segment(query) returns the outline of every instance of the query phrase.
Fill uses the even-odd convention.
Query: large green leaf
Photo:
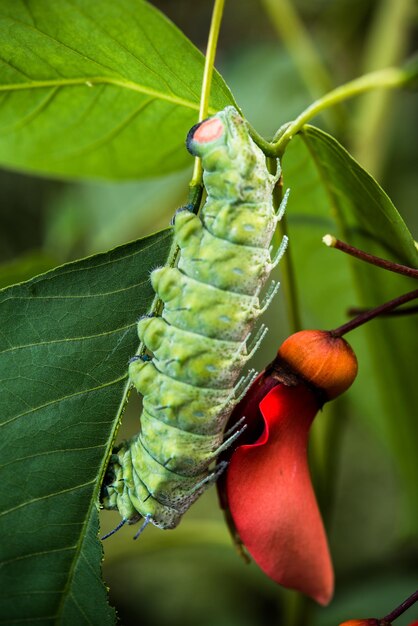
[[[153,297],[148,272],[158,264],[164,263],[171,241],[171,231],[167,230],[109,252],[66,265],[29,281],[0,292],[0,371],[2,398],[0,430],[1,452],[0,480],[1,490],[1,575],[0,594],[1,618],[4,623],[21,623],[110,624],[113,620],[112,613],[105,601],[105,589],[100,578],[101,551],[97,539],[98,486],[110,451],[126,388],[127,361],[137,348],[136,319],[148,310]]]
[[[100,177],[110,179],[136,178],[170,172],[185,166],[190,160],[184,148],[185,133],[197,120],[204,61],[203,56],[183,34],[155,8],[142,0],[101,0],[97,3],[86,0],[2,0],[0,10],[0,163],[9,167],[68,177]],[[218,110],[233,102],[232,96],[219,74],[215,73],[211,93],[211,110]]]
[[[416,287],[414,281],[345,257],[341,252],[329,249],[321,244],[321,237],[328,232],[342,236],[350,243],[370,252],[411,266],[417,264],[417,255],[413,240],[405,224],[388,197],[374,179],[368,175],[337,141],[318,129],[309,126],[289,144],[283,163],[285,183],[292,189],[289,207],[290,250],[295,260],[304,326],[334,328],[345,322],[345,310],[351,305],[374,306]],[[359,376],[348,396],[355,404],[358,417],[375,429],[383,441],[401,480],[402,490],[410,522],[415,523],[418,507],[416,484],[418,477],[418,460],[415,443],[417,434],[416,411],[418,390],[410,364],[416,351],[416,318],[377,319],[350,334],[349,340],[355,348],[359,359]]]
[[[314,161],[323,184],[331,201],[341,228],[360,244],[379,251],[384,256],[398,262],[415,266],[418,261],[418,253],[411,234],[389,197],[379,185],[351,156],[332,136],[312,126],[305,126],[301,135]],[[386,278],[387,274],[379,272],[375,274]],[[364,268],[362,264],[361,274]]]

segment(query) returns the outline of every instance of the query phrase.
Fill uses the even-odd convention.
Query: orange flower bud
[[[329,400],[334,398],[342,393],[351,386],[357,374],[358,368],[357,359],[350,345],[342,337],[334,337],[329,331],[309,330],[303,330],[292,335],[285,340],[278,352],[280,359],[295,373],[324,392]]]

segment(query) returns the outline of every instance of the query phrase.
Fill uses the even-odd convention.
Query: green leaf
[[[378,184],[348,153],[336,140],[317,128],[308,126],[288,146],[283,160],[284,182],[292,189],[289,207],[290,250],[294,258],[305,327],[334,328],[344,323],[347,307],[356,305],[373,307],[416,287],[414,281],[352,259],[321,244],[321,237],[327,233],[339,235],[351,244],[369,252],[408,265],[417,265],[417,254],[411,234],[390,200]],[[412,527],[418,513],[416,484],[418,477],[418,459],[415,445],[417,430],[415,414],[418,401],[418,390],[410,364],[416,349],[416,320],[411,317],[375,320],[346,337],[355,349],[359,360],[359,375],[348,395],[355,404],[358,419],[369,424],[383,441],[393,461],[394,471],[401,479],[406,513]]]
[[[3,622],[21,624],[34,620],[38,623],[109,624],[113,622],[113,611],[105,604],[105,589],[100,579],[101,550],[97,538],[98,488],[108,459],[127,386],[127,362],[137,349],[136,319],[148,310],[154,295],[149,279],[150,270],[165,261],[171,242],[171,229],[108,252],[66,265],[29,281],[0,292],[0,375],[3,400],[0,427],[1,455],[0,480],[2,491],[0,517],[2,576],[0,590]]]
[[[332,136],[312,126],[305,126],[301,135],[316,165],[322,182],[331,201],[341,228],[360,243],[377,250],[386,257],[414,267],[418,261],[418,254],[413,238],[404,222],[388,196],[380,186],[351,156]],[[386,275],[379,272],[380,277]]]
[[[171,172],[191,163],[183,144],[187,131],[197,121],[204,57],[182,33],[156,9],[142,0],[102,0],[98,3],[81,0],[60,0],[59,4],[44,0],[2,0],[0,11],[0,163],[8,167],[67,177],[119,179],[139,178]],[[234,101],[220,74],[214,73],[210,108],[217,111]]]

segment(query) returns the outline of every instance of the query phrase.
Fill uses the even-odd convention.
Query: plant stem
[[[333,88],[333,82],[310,36],[309,32],[305,27],[296,10],[293,3],[289,0],[260,0],[263,6],[283,44],[287,50],[312,97],[316,98]],[[331,111],[333,126],[339,126],[342,120],[342,111]]]
[[[313,610],[313,602],[303,594],[297,593],[290,595],[287,608],[288,613],[286,622],[287,626],[307,626],[311,621]]]
[[[352,256],[368,263],[396,273],[415,278],[418,278],[418,269],[416,269],[389,261],[373,255],[369,254],[342,241],[327,233],[322,239],[323,243],[328,246],[344,252]]]
[[[403,304],[412,300],[418,298],[418,289],[402,295],[377,307],[364,312],[359,315],[345,324],[329,332],[334,337],[341,337],[351,331],[383,313],[396,308]]]
[[[270,145],[275,155],[279,157],[283,154],[287,145],[294,135],[300,131],[304,125],[314,117],[326,109],[348,99],[377,88],[394,89],[406,84],[411,78],[410,74],[403,69],[395,68],[388,68],[364,75],[337,88],[315,101],[306,109],[292,122],[289,125],[277,142]]]
[[[415,0],[382,0],[377,5],[375,16],[365,48],[363,72],[368,72],[399,64],[407,49],[409,40],[408,35],[412,30],[413,8]],[[351,151],[367,171],[378,177],[385,158],[387,143],[393,119],[390,114],[391,93],[381,91],[369,94],[359,102],[353,115]]]
[[[286,300],[290,330],[291,334],[297,332],[302,328],[298,295],[297,290],[296,277],[291,250],[291,246],[288,246],[281,262],[282,264],[282,271],[286,278],[285,283],[285,288],[287,297]],[[281,232],[283,236],[288,236],[288,228],[287,217],[285,213],[282,218],[281,223]]]
[[[282,274],[283,278],[283,286],[285,293],[285,300],[290,332],[294,333],[302,329],[298,294],[297,291],[296,274],[294,268],[290,246],[289,245],[281,261]],[[273,206],[277,209],[283,198],[283,189],[282,178],[273,190]],[[286,212],[279,223],[279,232],[281,237],[288,236],[288,226]],[[277,159],[268,159],[267,164],[269,171],[275,175],[277,166]]]
[[[390,613],[381,620],[380,621],[384,623],[386,622],[389,624],[396,619],[401,615],[409,608],[418,601],[418,589],[402,603]]]
[[[208,113],[211,85],[215,58],[216,54],[218,38],[224,9],[225,0],[215,0],[213,9],[211,22],[207,46],[204,71],[202,82],[199,115],[199,122],[206,118]],[[202,173],[201,159],[196,156],[192,180],[189,186],[192,188],[201,185]]]
[[[199,115],[199,121],[201,121],[207,116],[209,105],[210,94],[212,78],[218,38],[221,24],[225,0],[215,0],[212,15],[207,47],[204,71],[202,82]],[[189,203],[193,205],[195,212],[198,210],[202,193],[202,168],[200,159],[196,157],[195,161],[192,179],[189,184]],[[179,251],[177,244],[173,242],[169,251],[167,261],[167,266],[174,267],[176,263]],[[150,308],[150,314],[154,314],[158,312],[161,306],[161,301],[156,293]],[[141,343],[137,352],[138,355],[143,355],[146,349],[143,343]]]
[[[251,125],[246,119],[245,121],[249,134],[258,147],[262,150],[266,157],[270,157],[276,159],[277,159],[276,151],[272,143],[262,137]]]

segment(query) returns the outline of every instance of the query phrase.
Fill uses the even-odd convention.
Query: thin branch
[[[199,122],[207,116],[209,104],[211,84],[218,37],[224,8],[225,0],[215,0],[208,40],[204,72],[203,76],[199,112]],[[199,206],[202,193],[202,170],[200,158],[196,158],[192,179],[189,185],[189,203],[193,205],[197,212]],[[174,241],[169,252],[166,264],[171,267],[175,266],[179,252],[179,248]],[[156,293],[148,314],[158,313],[162,306],[162,302]],[[145,345],[141,343],[136,354],[141,355],[146,351]]]
[[[390,310],[392,310],[414,299],[418,298],[418,289],[402,295],[375,308],[369,310],[359,315],[345,324],[331,331],[330,332],[333,337],[341,337],[351,331],[368,322],[372,319]]]
[[[398,273],[409,277],[418,278],[418,270],[401,264],[395,263],[367,253],[344,242],[329,234],[327,234],[322,239],[323,243],[329,247],[331,247],[346,253],[352,256],[368,263],[395,273]]]
[[[410,596],[400,605],[396,608],[390,613],[381,620],[384,624],[385,622],[389,624],[396,619],[401,615],[409,608],[418,601],[418,589]]]
[[[212,15],[207,47],[206,54],[204,72],[202,82],[199,115],[199,122],[206,118],[208,114],[211,86],[218,39],[224,8],[225,0],[215,0]],[[193,188],[201,184],[202,176],[202,172],[201,159],[196,156],[192,180],[189,187]]]
[[[279,157],[283,154],[287,145],[294,135],[298,133],[307,122],[320,113],[330,107],[366,92],[379,88],[392,89],[401,87],[411,80],[411,74],[404,69],[396,68],[386,68],[386,69],[374,72],[364,75],[337,88],[315,101],[306,109],[292,122],[289,125],[278,141],[272,144],[273,151]]]

